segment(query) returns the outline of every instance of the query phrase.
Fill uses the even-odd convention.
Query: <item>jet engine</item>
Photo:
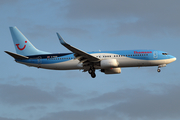
[[[121,68],[112,68],[108,69],[101,69],[101,72],[104,72],[106,74],[120,74],[121,72]]]
[[[113,68],[118,67],[119,64],[116,59],[105,59],[107,60],[102,60],[100,63],[101,68],[104,69],[109,68]]]

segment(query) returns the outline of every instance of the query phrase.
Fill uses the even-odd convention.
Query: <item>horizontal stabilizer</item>
[[[28,57],[14,53],[7,51],[3,51],[5,52],[11,56],[16,59],[28,59],[30,57]]]

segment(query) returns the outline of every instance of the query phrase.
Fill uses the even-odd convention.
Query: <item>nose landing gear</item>
[[[158,67],[157,72],[161,72],[161,69],[159,68]]]
[[[161,68],[160,70],[161,67],[166,67],[166,64],[161,64],[163,65],[158,65],[158,67],[157,72],[161,72]]]

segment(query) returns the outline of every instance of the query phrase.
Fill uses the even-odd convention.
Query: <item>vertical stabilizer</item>
[[[41,51],[35,48],[29,40],[19,31],[17,27],[10,27],[9,26],[12,37],[15,47],[17,54],[18,54],[26,56],[36,55],[45,54],[50,54],[47,52]]]

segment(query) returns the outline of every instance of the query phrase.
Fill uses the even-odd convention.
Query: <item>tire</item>
[[[92,72],[92,69],[89,69],[88,73],[89,71],[89,74],[92,74],[93,70]]]
[[[94,78],[96,77],[96,74],[95,73],[91,73],[91,77]]]
[[[157,69],[157,72],[161,72],[161,69]]]

